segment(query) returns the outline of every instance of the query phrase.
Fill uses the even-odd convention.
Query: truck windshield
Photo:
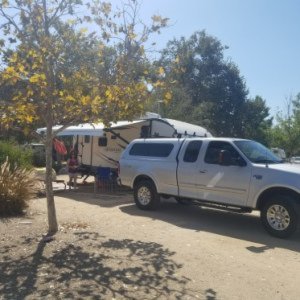
[[[266,163],[270,164],[281,163],[284,161],[279,158],[270,150],[258,142],[245,140],[240,140],[242,141],[234,141],[235,144],[250,161],[254,163],[262,163],[262,164]]]

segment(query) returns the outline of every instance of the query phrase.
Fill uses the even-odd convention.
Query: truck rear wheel
[[[134,199],[136,204],[140,209],[145,210],[153,210],[157,209],[160,203],[160,198],[158,194],[155,186],[154,183],[148,180],[144,180],[137,183],[134,188]]]
[[[298,217],[293,200],[291,197],[283,195],[278,195],[267,201],[262,208],[261,213],[261,220],[263,225],[268,232],[272,235],[276,237],[282,238],[286,238],[292,235],[296,231],[298,224]]]

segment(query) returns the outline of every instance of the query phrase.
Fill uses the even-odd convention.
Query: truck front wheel
[[[153,210],[157,209],[160,203],[160,198],[158,194],[155,186],[151,181],[147,180],[144,180],[137,183],[134,188],[134,199],[136,204],[140,209],[145,210]]]
[[[292,235],[296,231],[298,224],[298,217],[293,200],[288,196],[282,195],[280,196],[278,195],[267,201],[262,208],[261,213],[261,220],[263,225],[268,232],[272,235],[276,237],[282,238],[286,238]]]

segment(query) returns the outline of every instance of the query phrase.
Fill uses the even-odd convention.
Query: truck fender
[[[275,185],[271,185],[267,187],[264,187],[264,189],[262,189],[255,195],[254,200],[251,206],[256,208],[260,210],[264,202],[264,200],[266,200],[268,196],[274,193],[279,194],[286,194],[290,195],[297,200],[297,203],[300,204],[300,195],[299,190],[297,190],[293,187],[291,186]]]
[[[158,187],[158,183],[157,182],[154,178],[156,178],[151,174],[137,174],[134,178],[131,185],[133,189],[134,188],[135,184],[140,181],[145,180],[149,180],[153,182],[156,188],[158,193],[159,193]]]

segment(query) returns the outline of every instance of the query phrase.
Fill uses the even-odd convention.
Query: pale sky
[[[233,62],[237,64],[249,90],[251,96],[260,95],[271,109],[272,116],[279,110],[285,109],[285,100],[291,95],[295,96],[300,90],[300,0],[143,0],[140,14],[144,21],[150,20],[151,15],[158,14],[171,19],[172,26],[162,31],[161,35],[155,37],[159,48],[164,47],[169,40],[183,36],[188,37],[196,31],[204,29],[209,34],[218,38],[223,45],[228,45],[229,49],[225,51],[225,56],[230,57]],[[120,1],[114,0],[115,4]]]

